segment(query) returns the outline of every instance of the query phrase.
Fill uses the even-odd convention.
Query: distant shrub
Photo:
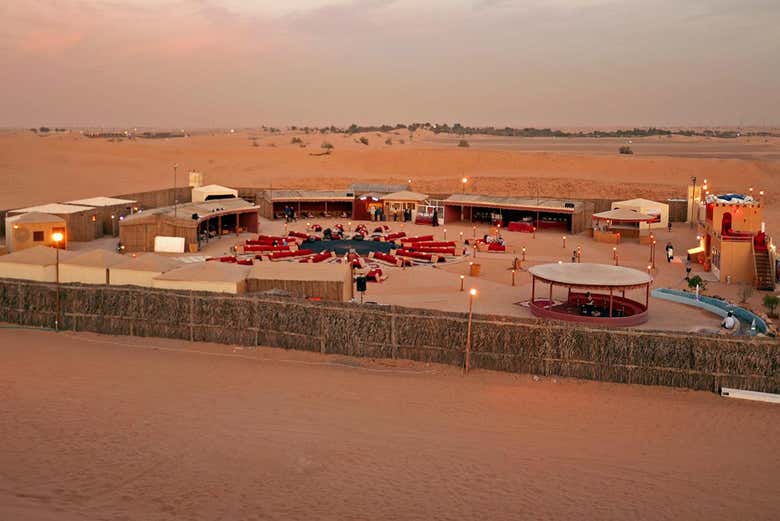
[[[29,130],[34,133],[37,133],[38,131],[38,129],[36,128],[30,128]]]
[[[459,140],[457,147],[468,147],[470,146],[468,141],[463,139]]]
[[[619,153],[621,154],[628,155],[632,155],[633,153],[632,149],[628,146],[621,146],[619,149]]]
[[[49,132],[50,130],[50,128],[43,126],[42,125],[39,129],[40,132],[45,133]]]
[[[399,143],[403,145],[404,143],[405,145],[405,141],[404,139],[400,139],[399,142]]]
[[[698,274],[688,280],[688,284],[689,288],[694,289],[698,286],[702,292],[706,290],[706,283]]]
[[[303,140],[299,137],[293,137],[291,141],[291,144],[299,144],[303,143]]]
[[[367,137],[361,137],[358,141],[364,145],[369,145],[369,141]]]
[[[326,141],[321,144],[321,148],[328,150],[330,150],[334,148],[334,145],[333,145],[329,142]]]
[[[766,294],[768,295],[764,295],[763,304],[768,312],[768,316],[772,318],[777,318],[776,309],[780,303],[780,297],[770,294]]]
[[[393,138],[387,138],[384,143],[387,145],[391,145],[393,144],[392,139]]]

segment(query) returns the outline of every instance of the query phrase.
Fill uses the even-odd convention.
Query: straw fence
[[[314,302],[281,297],[220,295],[124,287],[60,285],[61,329],[109,334],[173,338],[252,346],[268,346],[363,357],[397,358],[463,365],[467,315],[401,307]],[[740,339],[649,331],[589,329],[507,317],[476,315],[473,326],[472,368],[561,376],[604,381],[668,386],[715,391],[721,386],[768,392],[780,392],[780,343],[767,339]],[[56,285],[23,281],[0,280],[0,320],[29,326],[54,327]]]

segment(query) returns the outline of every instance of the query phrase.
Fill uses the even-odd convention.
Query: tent
[[[52,238],[53,232],[62,232],[64,239],[61,246],[65,246],[67,241],[66,224],[65,220],[55,215],[37,212],[32,212],[6,218],[6,224],[7,244],[10,252],[18,251],[36,246],[54,246],[55,244]]]
[[[250,270],[249,266],[218,262],[200,262],[183,266],[154,277],[152,281],[153,287],[166,289],[228,293],[242,293],[246,291],[246,279]]]
[[[65,261],[60,261],[60,281],[66,283],[99,284],[109,284],[109,268],[126,260],[124,256],[111,251],[97,249],[75,254]]]
[[[56,274],[57,250],[51,247],[43,246],[37,246],[0,257],[0,278],[18,279],[45,282],[56,282]],[[66,250],[59,250],[59,257],[60,261],[68,260],[72,253]]]
[[[172,258],[152,253],[147,253],[128,257],[122,262],[110,267],[110,281],[111,285],[129,285],[145,287],[153,287],[153,279],[162,274],[182,266],[182,262]]]
[[[640,222],[639,226],[640,230],[660,228],[666,228],[669,221],[669,205],[667,204],[641,198],[636,198],[628,200],[612,202],[611,207],[612,210],[621,209],[627,209],[652,216],[653,220]]]
[[[219,185],[212,184],[210,185],[200,186],[192,188],[192,202],[195,203],[223,199],[238,198],[238,191],[234,189],[229,188]]]

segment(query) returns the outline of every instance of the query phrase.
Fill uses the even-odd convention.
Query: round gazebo
[[[529,268],[532,278],[532,293],[529,305],[531,312],[538,317],[556,320],[615,326],[635,326],[647,321],[650,289],[652,277],[647,273],[627,267],[589,263],[557,263],[539,265]],[[560,286],[568,289],[566,301],[560,302],[553,299],[553,286]],[[644,303],[626,297],[626,290],[644,290],[645,296]],[[537,280],[549,286],[549,292],[537,294],[536,288]]]

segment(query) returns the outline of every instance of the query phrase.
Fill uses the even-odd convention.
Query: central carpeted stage
[[[334,251],[337,255],[341,256],[346,254],[353,250],[358,254],[365,257],[371,252],[379,252],[389,254],[394,247],[392,243],[369,240],[321,240],[317,241],[305,241],[300,245],[301,249],[308,249],[318,253],[325,251]]]

